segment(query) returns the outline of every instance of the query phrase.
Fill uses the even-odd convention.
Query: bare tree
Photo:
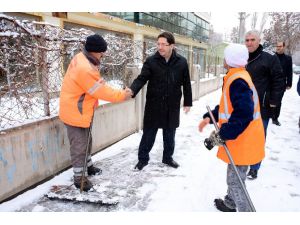
[[[238,43],[239,39],[239,32],[238,27],[233,27],[230,35],[230,40],[234,43]]]
[[[256,12],[254,12],[252,16],[251,27],[252,30],[255,30],[256,28],[257,21],[258,17],[258,13]]]
[[[218,63],[217,50],[217,46],[223,42],[222,34],[214,32],[212,28],[209,32],[209,38],[208,42],[209,44],[209,48],[207,49],[206,66],[207,64],[206,70],[207,68],[207,73],[214,73],[212,74],[216,75],[216,66]]]
[[[239,12],[238,15],[239,13],[239,18],[240,24],[239,22],[239,27],[238,31],[239,37],[238,43],[243,43],[244,41],[244,37],[246,30],[245,26],[246,20],[250,15],[250,14],[245,13],[247,12]]]
[[[271,18],[272,18],[271,22],[271,26],[270,28],[265,30],[264,33],[264,37],[267,42],[274,44],[278,41],[285,41],[286,45],[287,53],[292,55],[296,49],[297,46],[300,42],[300,13],[296,12],[287,12],[279,13],[275,12],[277,13],[270,13]]]
[[[265,25],[267,21],[268,15],[268,13],[264,12],[262,16],[260,24],[259,33],[260,35],[262,33]]]

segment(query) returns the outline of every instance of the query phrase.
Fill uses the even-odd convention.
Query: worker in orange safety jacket
[[[83,180],[83,191],[87,191],[91,189],[93,185],[87,178],[87,175],[93,175],[102,173],[101,169],[94,166],[91,159],[92,138],[90,132],[95,107],[98,106],[98,99],[100,99],[111,102],[120,102],[125,100],[131,98],[131,93],[127,88],[124,90],[118,90],[106,85],[104,80],[101,77],[99,70],[100,61],[107,49],[107,44],[103,37],[97,34],[94,34],[87,37],[83,51],[74,56],[70,63],[64,78],[60,95],[60,100],[59,117],[65,125],[67,129],[67,133],[70,144],[70,152],[74,175],[74,184],[76,188],[80,188],[81,182],[81,177]],[[87,170],[84,177],[82,176],[86,155],[86,150],[88,150],[87,166]]]

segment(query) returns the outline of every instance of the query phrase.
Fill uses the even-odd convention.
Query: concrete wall
[[[203,96],[215,90],[216,90],[222,86],[222,81],[223,83],[222,77],[216,77],[216,78],[208,80],[200,80],[199,85],[199,97]]]
[[[49,177],[70,166],[69,143],[65,127],[57,116],[52,118],[29,124],[5,131],[0,136],[0,201],[33,185]],[[94,153],[114,143],[135,132],[138,127],[135,110],[135,100],[130,100],[125,102],[117,104],[106,104],[98,108],[95,113],[92,133],[93,137],[93,147],[92,152]]]

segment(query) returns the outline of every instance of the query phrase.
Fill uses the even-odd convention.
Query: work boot
[[[95,175],[99,175],[103,172],[102,171],[101,169],[96,167],[92,165],[87,168],[87,172],[89,176]]]
[[[275,119],[271,121],[273,122],[272,123],[278,126],[281,126],[281,123],[277,120],[279,119]]]
[[[217,209],[223,212],[236,212],[236,209],[234,209],[227,207],[222,199],[215,199],[214,202]]]
[[[162,160],[163,163],[168,165],[169,166],[174,168],[178,168],[179,166],[179,164],[175,161],[172,159],[170,160]]]
[[[88,177],[83,177],[83,191],[87,192],[88,191],[93,187],[92,183],[86,178]],[[80,189],[81,187],[81,176],[74,176],[74,184],[76,188]]]
[[[141,170],[149,163],[144,161],[140,161],[136,164],[135,169]]]
[[[257,178],[257,176],[258,170],[250,169],[247,175],[247,178],[252,180]]]

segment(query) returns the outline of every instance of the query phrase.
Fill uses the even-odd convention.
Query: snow
[[[11,37],[15,38],[20,35],[20,34],[16,32],[6,31],[4,32],[0,32],[0,37],[8,37],[13,36]]]
[[[46,118],[51,118],[57,116],[58,110],[59,98],[54,98],[50,99],[49,107],[51,116],[43,116],[44,114],[42,106],[43,102],[43,99],[38,97],[25,97],[21,96],[17,99],[14,97],[2,97],[0,103],[0,108],[2,112],[8,112],[0,120],[0,131],[20,126],[41,120],[43,120]],[[22,104],[19,103],[22,102]]]
[[[237,220],[242,220],[243,224],[271,221],[275,223],[288,224],[287,220],[292,220],[299,216],[300,206],[300,135],[298,126],[300,98],[296,91],[296,83],[299,77],[295,75],[292,89],[287,91],[284,96],[281,113],[279,121],[283,124],[279,127],[269,123],[266,147],[266,157],[258,174],[258,179],[246,181],[247,190],[258,213],[253,216],[243,213],[238,214],[233,218],[221,213],[215,214],[207,214],[206,212],[217,212],[213,204],[214,198],[223,197],[226,193],[226,164],[216,157],[217,149],[216,147],[209,151],[205,148],[203,142],[213,129],[212,125],[206,128],[203,133],[198,133],[198,124],[206,110],[206,104],[212,108],[217,104],[221,94],[221,89],[202,97],[199,101],[195,101],[190,113],[185,115],[181,110],[181,124],[176,133],[176,142],[174,158],[180,165],[177,170],[166,166],[161,162],[163,146],[161,130],[157,133],[156,141],[151,151],[149,164],[141,171],[133,170],[137,161],[137,152],[142,132],[135,133],[102,151],[92,157],[95,165],[101,167],[103,172],[100,176],[92,177],[91,181],[114,193],[121,200],[117,207],[111,208],[81,204],[64,203],[47,200],[43,196],[53,184],[72,184],[72,169],[67,170],[50,180],[24,193],[9,201],[0,204],[0,211],[7,212],[17,211],[28,212],[72,212],[76,211],[85,212],[97,211],[102,212],[115,212],[108,217],[109,221],[123,222],[123,218],[135,221],[141,224],[140,218],[144,224],[162,223],[171,221],[176,224],[189,223],[198,224],[203,218],[220,223],[228,222],[230,224]],[[145,212],[141,214],[128,214],[124,212]],[[273,212],[285,212],[285,214],[278,214]],[[101,217],[107,218],[106,214],[101,214]]]

